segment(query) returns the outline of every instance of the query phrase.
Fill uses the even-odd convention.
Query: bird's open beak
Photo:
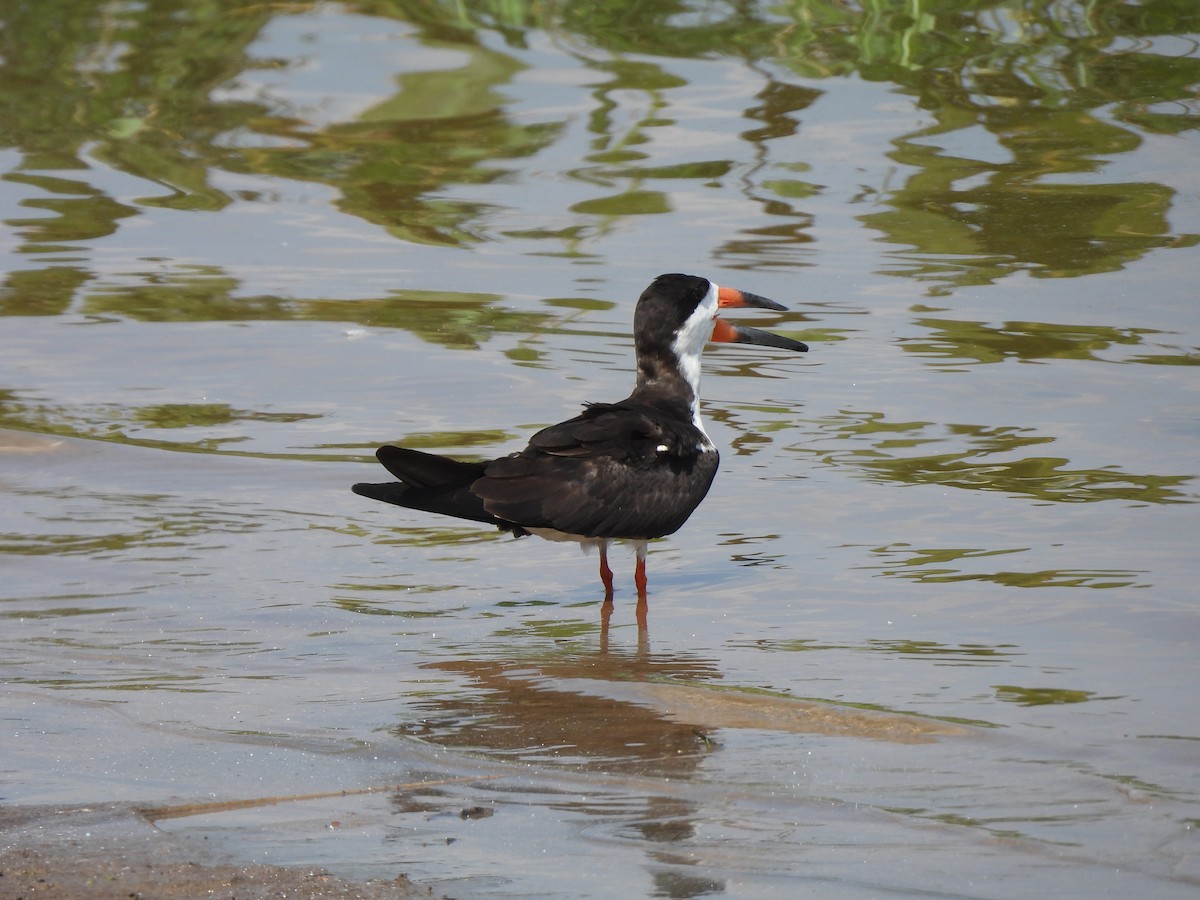
[[[803,352],[809,349],[807,345],[799,341],[757,329],[732,324],[719,317],[714,317],[714,327],[711,341],[718,342],[744,343]],[[783,305],[761,296],[727,287],[719,287],[718,306],[722,308],[750,307],[781,311],[787,309]]]

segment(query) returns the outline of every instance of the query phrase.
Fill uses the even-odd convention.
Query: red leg
[[[601,579],[605,589],[605,597],[606,601],[611,602],[614,593],[613,580],[613,572],[608,564],[607,555],[608,544],[607,541],[601,541],[599,545],[599,570]]]
[[[635,615],[639,630],[639,637],[646,634],[648,613],[647,590],[646,560],[647,546],[643,542],[637,548],[637,560],[635,570],[635,583],[637,590],[637,601],[635,609]]]
[[[646,571],[645,548],[639,546],[637,556],[637,560],[635,570],[635,584],[637,589],[639,600],[644,600],[647,592],[647,578]]]

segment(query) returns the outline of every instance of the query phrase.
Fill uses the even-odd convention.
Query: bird
[[[718,470],[719,455],[701,420],[699,400],[700,358],[707,341],[749,344],[798,352],[809,350],[803,342],[726,321],[717,314],[721,308],[749,307],[783,311],[785,306],[759,295],[720,285],[703,277],[676,273],[659,275],[641,294],[632,319],[637,378],[631,395],[615,403],[585,403],[581,414],[536,432],[522,450],[488,461],[466,461],[394,445],[379,446],[375,457],[397,481],[353,484],[355,494],[406,508],[492,525],[517,537],[535,535],[552,540],[571,540],[599,548],[599,571],[609,612],[615,588],[607,551],[612,540],[630,541],[636,549],[635,582],[639,606],[639,623],[644,623],[647,590],[646,557],[648,542],[677,532],[706,496]]]

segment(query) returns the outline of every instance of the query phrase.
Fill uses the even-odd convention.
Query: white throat
[[[709,291],[681,327],[672,345],[680,373],[690,386],[692,393],[691,408],[693,425],[709,440],[700,416],[699,401],[700,363],[703,350],[712,335],[713,321],[718,309],[719,286],[711,281]]]

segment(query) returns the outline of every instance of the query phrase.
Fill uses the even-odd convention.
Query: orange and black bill
[[[734,325],[719,317],[715,317],[711,341],[718,342],[743,343],[802,352],[809,350],[807,345],[800,341],[745,326]],[[719,287],[718,306],[722,308],[733,308],[750,307],[781,311],[786,310],[785,306],[762,296],[727,287]]]

